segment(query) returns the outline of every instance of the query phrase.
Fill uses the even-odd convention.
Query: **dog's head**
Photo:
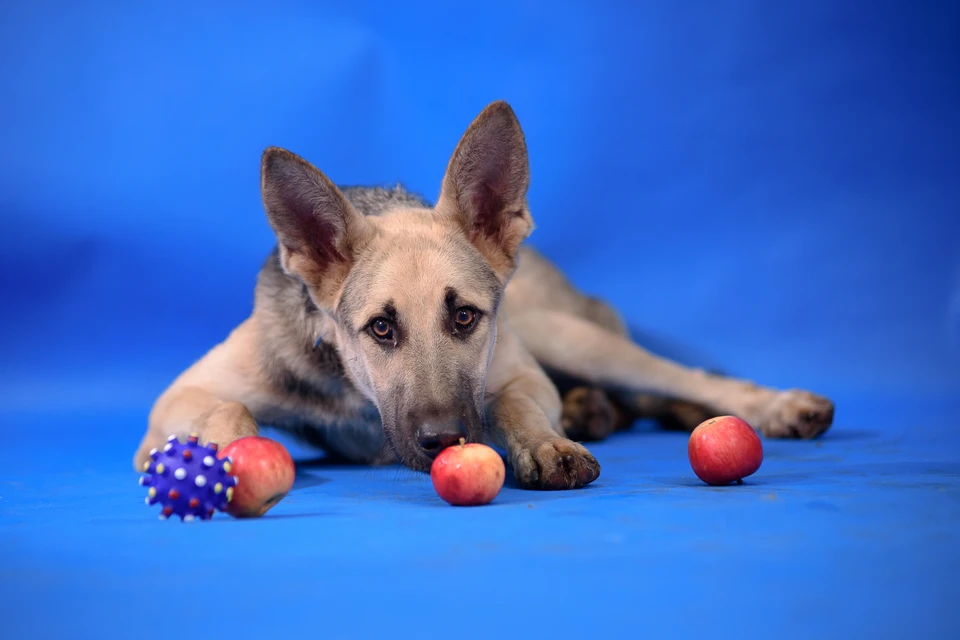
[[[463,437],[473,442],[481,439],[487,370],[496,340],[496,318],[503,291],[514,271],[518,249],[533,227],[526,200],[529,177],[525,141],[517,119],[508,104],[499,101],[487,107],[468,128],[449,161],[435,209],[401,208],[381,216],[362,216],[329,179],[309,163],[286,150],[271,148],[263,154],[261,186],[267,216],[277,237],[282,268],[304,281],[316,306],[335,321],[339,354],[352,381],[379,409],[387,439],[407,466],[425,471],[439,451]]]

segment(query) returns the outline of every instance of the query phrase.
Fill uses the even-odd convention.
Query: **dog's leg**
[[[581,442],[601,441],[617,431],[630,428],[638,419],[653,419],[665,430],[691,431],[702,422],[717,414],[703,405],[645,393],[615,393],[599,387],[587,386],[576,386],[563,393],[563,407],[561,423],[568,438]]]
[[[714,410],[739,416],[768,437],[815,437],[830,427],[833,417],[833,405],[829,400],[802,390],[779,391],[742,380],[712,375],[699,370],[690,369],[651,354],[629,340],[594,323],[569,314],[539,310],[511,317],[511,324],[533,356],[544,366],[603,388],[634,393],[648,393],[704,405]]]
[[[148,420],[148,429],[134,457],[133,463],[136,470],[141,470],[152,448],[160,448],[170,435],[175,435],[182,438],[193,432],[198,433],[204,443],[214,442],[222,447],[239,438],[259,433],[257,423],[247,404],[256,403],[252,340],[254,332],[249,320],[234,331],[227,340],[214,348],[176,379],[155,403]]]
[[[488,374],[489,416],[490,438],[493,443],[506,448],[515,476],[522,487],[530,489],[566,489],[582,487],[596,479],[601,471],[596,459],[583,446],[565,438],[560,423],[562,407],[558,390],[514,334],[501,325],[496,348],[495,366]]]

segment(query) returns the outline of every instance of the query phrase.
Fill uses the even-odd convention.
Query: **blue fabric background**
[[[7,0],[0,5],[0,586],[0,627],[14,638],[129,638],[173,628],[240,637],[745,637],[956,637],[960,486],[956,472],[960,376],[960,6],[955,2],[728,1],[400,3]],[[577,284],[616,303],[644,340],[666,355],[777,385],[808,387],[837,400],[836,426],[817,442],[767,441],[762,471],[740,488],[709,489],[691,477],[683,434],[625,433],[595,447],[604,475],[584,491],[538,494],[507,486],[490,508],[459,510],[442,506],[425,476],[400,469],[357,469],[302,462],[314,453],[301,451],[295,490],[263,520],[160,524],[144,506],[129,462],[156,394],[250,312],[255,274],[273,242],[258,196],[259,155],[266,145],[288,146],[341,183],[403,183],[435,198],[448,157],[471,118],[495,98],[509,100],[526,130],[532,166],[530,201],[538,227],[530,241],[559,263]]]
[[[469,8],[448,4],[346,3],[46,2],[5,2],[0,15],[0,141],[0,274],[2,281],[0,407],[145,407],[172,377],[241,320],[250,309],[253,278],[272,241],[258,196],[258,154],[267,145],[283,145],[303,155],[340,183],[403,183],[435,198],[446,160],[467,124],[486,103],[503,97],[514,106],[528,137],[533,178],[530,199],[538,228],[530,241],[563,266],[578,285],[613,300],[654,347],[671,355],[781,385],[810,387],[839,399],[872,397],[934,400],[960,390],[960,210],[958,12],[956,3],[803,2],[483,3]]]

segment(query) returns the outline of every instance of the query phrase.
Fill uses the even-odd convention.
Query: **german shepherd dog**
[[[203,440],[224,445],[238,438],[258,434],[258,424],[285,429],[341,459],[366,464],[402,463],[415,470],[427,471],[439,451],[461,440],[484,441],[505,451],[519,486],[530,489],[572,489],[589,484],[600,475],[600,464],[580,442],[598,440],[642,417],[651,417],[670,427],[691,429],[712,414],[736,414],[767,437],[816,437],[832,425],[833,403],[803,390],[780,390],[685,367],[649,353],[630,340],[622,319],[609,305],[576,290],[548,260],[522,245],[534,226],[526,201],[529,175],[525,137],[511,107],[497,101],[483,110],[463,135],[449,161],[435,207],[402,188],[338,187],[307,161],[282,148],[267,148],[261,159],[261,199],[278,244],[259,272],[252,314],[221,343],[181,374],[153,405],[145,437],[133,460],[137,470],[169,436],[198,432]]]

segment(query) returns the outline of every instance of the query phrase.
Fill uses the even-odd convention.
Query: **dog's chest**
[[[281,349],[274,353],[268,365],[270,384],[283,399],[282,405],[297,408],[297,412],[306,417],[315,416],[325,422],[345,420],[366,419],[372,417],[371,410],[375,413],[373,406],[356,388],[347,377],[335,348],[329,344],[323,343],[314,346],[293,350]]]
[[[365,398],[347,378],[338,354],[332,345],[320,344],[296,353],[275,353],[269,365],[271,386],[277,395],[274,405],[263,418],[264,422],[291,432],[311,443],[348,459],[360,462],[376,462],[383,456],[384,438],[380,416],[375,406]]]

